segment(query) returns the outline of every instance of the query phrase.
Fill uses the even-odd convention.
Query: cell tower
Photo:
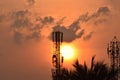
[[[109,42],[107,50],[108,54],[108,55],[110,59],[110,64],[112,69],[114,70],[118,70],[118,72],[116,76],[115,76],[113,80],[119,80],[120,78],[120,43],[116,37],[116,35],[111,42],[110,40],[110,44]]]
[[[53,80],[62,80],[61,77],[62,73],[61,68],[62,70],[63,61],[63,57],[60,52],[60,46],[63,41],[63,33],[59,31],[56,31],[52,33],[53,49],[53,53],[52,60],[53,65],[52,72],[52,76]]]

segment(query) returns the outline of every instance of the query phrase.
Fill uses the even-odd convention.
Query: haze
[[[51,59],[52,53],[52,49],[53,45],[50,36],[52,31],[54,30],[58,30],[58,27],[64,34],[64,43],[68,43],[73,45],[77,48],[79,49],[78,54],[79,54],[78,58],[81,63],[83,63],[83,61],[90,61],[91,57],[96,54],[96,60],[103,60],[108,63],[107,50],[106,52],[107,45],[112,39],[115,35],[120,40],[120,6],[120,1],[118,0],[84,0],[19,0],[21,1],[15,0],[1,0],[0,3],[0,58],[0,79],[3,80],[51,80],[51,73],[52,63]],[[67,65],[68,68],[70,68],[74,61]],[[64,64],[68,64],[66,61]]]

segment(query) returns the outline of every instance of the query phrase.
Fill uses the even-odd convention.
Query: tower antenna
[[[110,43],[108,45],[107,51],[110,61],[111,68],[114,70],[118,70],[117,74],[114,78],[113,80],[119,80],[120,78],[120,43],[116,36],[113,36],[115,37],[111,40],[113,41],[110,41]]]
[[[55,31],[53,32],[52,33],[53,48],[53,52],[52,61],[53,66],[52,71],[52,76],[53,80],[62,80],[62,76],[61,78],[62,74],[62,70],[63,62],[63,57],[61,53],[60,52],[60,45],[62,44],[63,40],[63,33],[59,31]]]

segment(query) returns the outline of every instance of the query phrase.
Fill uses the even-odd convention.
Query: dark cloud
[[[107,17],[110,13],[110,9],[106,6],[104,7],[102,7],[98,8],[97,12],[96,12],[89,17],[90,19],[94,18],[98,18],[106,15]]]
[[[57,25],[61,25],[66,17],[62,17],[59,21],[57,21],[56,25],[57,23]]]
[[[75,32],[80,29],[80,23],[79,22],[80,20],[79,19],[75,21],[68,27]]]
[[[84,15],[79,16],[79,18],[77,19],[69,25],[67,26],[63,25],[62,27],[61,25],[66,17],[64,17],[57,22],[55,22],[55,18],[51,16],[46,16],[42,17],[39,15],[34,15],[31,11],[27,9],[28,10],[20,10],[13,12],[12,12],[10,21],[12,22],[10,26],[11,26],[13,34],[14,39],[16,43],[20,43],[23,42],[27,40],[40,40],[42,35],[41,36],[41,32],[43,28],[48,26],[55,25],[53,28],[53,31],[57,30],[61,30],[64,34],[64,41],[66,42],[70,42],[76,40],[74,39],[82,38],[82,36],[86,34],[85,31],[87,32],[87,30],[83,28],[81,24],[86,23],[88,23],[96,25],[100,24],[108,20],[106,18],[105,16],[108,16],[110,12],[110,9],[107,7],[99,7],[97,11],[92,14],[88,13],[82,14]],[[5,18],[4,17],[2,14],[0,17],[0,21],[1,21]],[[85,40],[88,38],[86,37],[84,40]],[[32,2],[32,0],[30,0],[31,2]],[[33,2],[35,1],[33,0],[33,1]],[[89,38],[91,38],[90,36]]]
[[[81,36],[84,35],[85,31],[83,28],[78,34],[76,37],[79,38],[83,37]]]
[[[42,24],[45,24],[43,25],[49,24],[54,22],[54,18],[51,16],[47,16],[42,19],[41,20]]]
[[[23,10],[19,11],[13,12],[12,16],[11,16],[13,21],[11,25],[11,26],[13,33],[15,42],[20,43],[26,40],[30,40],[33,39],[38,40],[40,37],[40,32],[41,26],[40,25],[35,23],[36,22],[32,22],[31,18],[32,20],[31,15],[32,15],[30,11],[26,10]]]
[[[14,39],[15,43],[20,44],[21,44],[24,38],[23,34],[19,32],[15,31],[14,34]]]
[[[110,9],[108,7],[104,6],[105,7],[101,7],[97,10],[97,14],[101,15],[100,14],[108,15],[110,11]]]
[[[36,18],[36,22],[40,23],[41,24],[41,28],[45,27],[43,26],[52,25],[50,24],[54,23],[54,18],[51,16],[46,16],[42,18],[39,16],[37,17]]]
[[[97,19],[102,22],[105,22],[104,21],[105,20],[103,16],[108,16],[110,13],[110,9],[109,8],[105,6],[106,7],[102,7],[98,8],[98,10],[94,13],[90,15],[89,13],[84,14],[79,17],[79,20],[82,22],[88,22],[93,20],[97,21]],[[103,21],[102,21],[102,20],[103,20]]]
[[[110,9],[109,8],[105,6],[106,7],[102,7],[98,8],[98,10],[92,14],[86,13],[80,16],[78,16],[80,17],[68,26],[59,26],[62,24],[59,24],[53,27],[53,31],[55,31],[59,30],[63,32],[64,34],[64,41],[67,42],[71,42],[76,39],[81,38],[82,38],[82,36],[86,34],[85,31],[85,29],[82,29],[81,26],[82,23],[88,23],[88,22],[96,25],[100,24],[106,21],[107,19],[103,16],[108,16],[110,13]],[[93,31],[90,32],[90,33],[83,37],[83,40],[88,40],[92,37],[93,33]]]
[[[92,37],[94,32],[90,32],[90,33],[83,37],[83,41],[84,39],[85,41],[90,39]]]
[[[41,36],[41,31],[44,27],[45,26],[49,25],[53,23],[54,23],[54,18],[51,16],[46,16],[42,18],[39,16],[34,16],[31,14],[33,13],[28,10],[21,10],[19,11],[13,12],[11,16],[11,20],[12,20],[11,26],[13,33],[15,42],[20,43],[21,43],[27,40],[40,40]]]
[[[13,12],[12,16],[13,22],[14,23],[10,26],[17,29],[22,29],[22,28],[31,26],[32,24],[29,19],[29,17],[28,17],[30,12],[27,10],[20,10],[22,11]]]
[[[64,42],[71,42],[76,39],[79,38],[81,38],[84,34],[84,30],[85,29],[80,30],[79,22],[78,24],[76,21],[74,22],[69,26],[68,27],[70,28],[66,28],[66,26],[62,26],[58,25],[53,27],[53,31],[57,31],[58,30],[62,31],[64,35],[63,38]],[[80,31],[78,34],[76,34],[79,29]]]
[[[31,39],[40,40],[41,36],[40,32],[35,31],[30,34],[26,36],[26,39],[29,40]]]
[[[107,19],[99,19],[95,21],[94,20],[94,25],[100,25],[98,24],[103,23],[107,21]]]

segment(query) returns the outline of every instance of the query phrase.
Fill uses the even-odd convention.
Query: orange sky
[[[105,62],[108,62],[107,52],[106,54],[107,43],[111,40],[112,40],[113,36],[116,35],[120,41],[120,31],[119,33],[120,27],[119,25],[120,21],[120,1],[118,0],[112,1],[114,0],[90,0],[92,1],[86,0],[19,0],[21,1],[13,0],[1,0],[0,3],[0,12],[1,10],[0,17],[0,63],[0,78],[3,80],[41,80],[39,79],[45,80],[49,79],[51,80],[51,73],[52,63],[51,59],[52,53],[52,47],[53,47],[52,43],[49,38],[52,31],[52,29],[56,28],[56,23],[60,21],[64,16],[65,18],[59,26],[63,27],[61,29],[64,33],[65,38],[64,36],[65,41],[70,43],[71,44],[72,44],[79,50],[77,54],[78,54],[78,58],[81,63],[85,60],[89,64],[90,59],[94,55],[96,55],[96,60],[105,60]],[[72,65],[73,63],[74,62],[68,63],[65,61],[64,65],[66,65],[69,69],[68,65]],[[77,30],[78,31],[74,31],[74,27],[72,26],[76,26]],[[79,32],[82,32],[83,29],[83,33],[80,34]],[[79,17],[83,17],[80,20]],[[47,17],[48,18],[46,20],[45,17]]]

